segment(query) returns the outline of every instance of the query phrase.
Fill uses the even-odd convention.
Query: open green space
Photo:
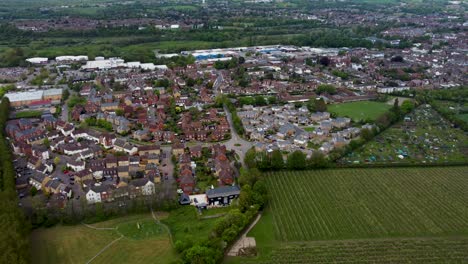
[[[31,110],[27,111],[23,111],[15,113],[15,118],[28,118],[41,117],[41,116],[43,113],[43,111],[35,110]]]
[[[69,226],[57,226],[45,229],[43,228],[33,231],[31,236],[32,256],[34,263],[86,263],[113,241],[116,241],[95,258],[91,263],[153,263],[157,259],[159,263],[170,263],[178,258],[174,250],[173,250],[169,236],[163,227],[152,219],[151,215],[146,214],[122,217],[88,226],[83,225]]]
[[[161,221],[169,227],[173,236],[175,242],[179,240],[182,241],[191,241],[195,243],[205,240],[209,236],[212,231],[214,224],[218,218],[208,218],[204,219],[203,216],[198,215],[197,210],[192,206],[187,206],[171,211],[169,217]],[[223,214],[228,210],[220,210],[218,214]]]
[[[453,128],[451,123],[445,119],[430,107],[421,106],[406,116],[405,120],[389,128],[362,147],[342,158],[339,162],[346,163],[437,163],[460,162],[468,162],[468,135],[461,129]]]
[[[456,116],[461,119],[467,123],[468,123],[468,113],[466,114],[460,114]]]
[[[368,120],[372,121],[377,119],[381,115],[390,109],[392,105],[389,105],[383,102],[367,101],[361,101],[357,102],[353,102],[337,104],[333,104],[328,106],[328,111],[335,114],[340,117],[348,117],[355,121],[364,120]]]
[[[468,213],[467,209],[468,199],[466,192],[468,186],[467,167],[403,168],[355,169],[336,169],[312,171],[276,172],[267,174],[266,178],[270,197],[270,202],[261,219],[248,235],[256,238],[259,255],[254,258],[229,258],[228,263],[369,263],[441,263],[459,263],[468,257]]]

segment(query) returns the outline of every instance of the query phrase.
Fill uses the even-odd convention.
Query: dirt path
[[[90,263],[101,254],[108,248],[121,239],[125,237],[122,234],[120,237],[114,240],[108,244],[103,248],[93,257],[87,262],[85,263],[88,264]]]
[[[83,223],[81,224],[89,228],[97,230],[114,230],[118,229],[116,227],[112,228],[100,228],[96,227]]]
[[[168,226],[160,222],[160,221],[157,217],[152,208],[151,209],[151,213],[153,218],[157,223],[165,228],[168,233],[172,246],[174,246],[174,244],[172,234]]]
[[[239,249],[246,247],[246,246],[251,247],[255,247],[256,243],[254,238],[247,237],[247,235],[260,219],[261,217],[261,213],[259,213],[256,218],[250,225],[242,234],[240,238],[233,244],[231,248],[227,254],[229,256],[237,256]]]

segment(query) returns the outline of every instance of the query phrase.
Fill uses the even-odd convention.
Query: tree
[[[280,170],[284,168],[284,161],[283,156],[280,150],[276,149],[272,152],[271,157],[271,168],[274,170]]]
[[[296,170],[300,170],[305,169],[306,165],[306,156],[302,151],[298,150],[297,150],[292,153],[288,155],[287,161],[287,165],[286,163],[288,169]]]
[[[115,112],[117,116],[123,116],[124,114],[124,110],[122,109],[117,109]]]
[[[255,182],[256,180],[256,176],[254,172],[253,174],[253,171],[257,171],[257,169],[246,169],[242,167],[240,169],[240,175],[238,179],[238,182],[241,187],[245,186],[243,185],[248,185],[252,186]]]
[[[60,157],[56,156],[58,157],[55,157],[53,161],[56,167],[60,162],[61,161]]]
[[[372,139],[374,135],[372,131],[369,129],[366,128],[361,130],[361,137],[366,141],[368,141]]]
[[[257,167],[261,170],[267,170],[271,169],[271,160],[270,156],[265,152],[267,151],[256,152],[256,157]]]
[[[257,167],[256,158],[256,153],[255,148],[252,147],[252,148],[247,151],[244,158],[244,162],[248,169],[249,168],[255,168]]]
[[[263,96],[257,96],[253,99],[255,100],[255,105],[258,106],[263,106],[267,105],[267,102]]]
[[[239,207],[242,212],[245,212],[250,206],[254,204],[254,200],[252,188],[251,186],[246,184],[242,188],[242,190],[239,196]]]
[[[189,249],[185,252],[185,263],[198,264],[215,264],[220,257],[218,252],[215,251],[215,249],[200,245],[195,245]]]
[[[415,106],[415,105],[412,101],[408,100],[404,100],[400,108],[403,113],[405,114],[409,113],[414,110]]]
[[[327,107],[325,102],[323,98],[311,98],[308,102],[306,106],[310,112],[325,112],[327,111]]]
[[[48,148],[50,147],[50,142],[48,138],[46,137],[43,141],[43,145]]]
[[[34,186],[32,186],[30,190],[30,193],[33,198],[37,193],[38,191],[36,187]]]
[[[62,100],[65,101],[67,100],[70,94],[70,93],[68,89],[64,89],[63,92],[62,96]]]
[[[317,88],[315,92],[318,94],[326,93],[331,94],[336,94],[336,87],[330,84],[320,84]]]
[[[319,98],[321,99],[315,100],[315,108],[317,112],[326,112],[327,110],[327,106],[323,98]]]
[[[323,153],[319,151],[314,151],[308,161],[309,167],[314,168],[324,168],[328,166],[328,162]]]

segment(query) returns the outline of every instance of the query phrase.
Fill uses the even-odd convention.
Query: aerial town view
[[[173,264],[306,263],[468,263],[468,19],[468,2],[460,0],[6,0],[0,1],[0,264],[67,264],[150,263]]]

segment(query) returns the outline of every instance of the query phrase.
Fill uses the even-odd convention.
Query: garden
[[[428,105],[423,105],[411,113],[404,117],[403,121],[389,128],[362,147],[342,158],[339,162],[343,164],[376,163],[458,163],[468,162],[468,136],[463,130],[456,128]]]

